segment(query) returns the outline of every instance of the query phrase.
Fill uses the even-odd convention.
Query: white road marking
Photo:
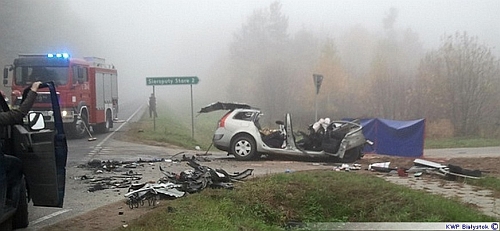
[[[89,153],[88,152],[89,159],[93,159],[95,155],[99,153],[102,148],[101,146],[113,135],[118,131],[135,116],[143,107],[144,106],[140,106],[139,108],[116,129],[115,129],[105,137],[102,141],[97,144],[93,150]]]
[[[63,209],[65,210],[61,210],[45,216],[38,219],[34,221],[30,222],[30,225],[34,225],[38,223],[42,222],[46,220],[54,217],[67,212],[71,211],[71,209]]]

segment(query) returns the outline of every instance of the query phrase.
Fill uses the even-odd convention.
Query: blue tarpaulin
[[[366,138],[374,142],[373,146],[365,146],[364,153],[373,153],[396,156],[409,157],[423,157],[424,141],[425,119],[421,119],[408,121],[391,120],[385,119],[375,118],[373,119],[362,119],[361,124],[363,127],[363,133]]]

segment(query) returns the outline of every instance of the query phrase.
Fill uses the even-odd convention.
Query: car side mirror
[[[284,125],[284,122],[280,120],[278,120],[277,119],[276,124],[280,125]]]
[[[40,130],[45,129],[45,122],[42,113],[38,112],[30,112],[28,115],[28,122],[30,129],[36,131]]]

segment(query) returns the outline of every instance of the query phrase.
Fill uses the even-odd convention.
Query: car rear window
[[[251,121],[252,120],[253,112],[240,112],[236,114],[233,118],[234,119],[247,121]]]

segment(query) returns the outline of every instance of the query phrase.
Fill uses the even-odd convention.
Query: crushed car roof
[[[197,113],[206,113],[219,110],[225,110],[244,109],[250,109],[252,108],[250,105],[241,103],[230,103],[220,102],[216,102],[214,103],[213,103],[200,109],[201,110]]]

